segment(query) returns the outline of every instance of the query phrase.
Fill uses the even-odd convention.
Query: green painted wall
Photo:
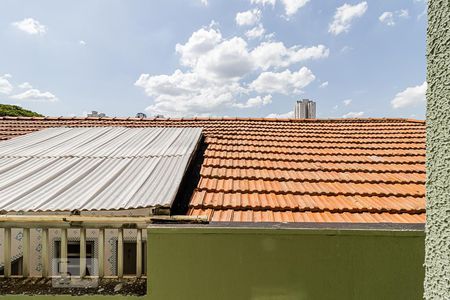
[[[388,231],[284,229],[194,228],[151,228],[148,235],[149,251],[148,271],[150,284],[148,294],[152,300],[169,299],[197,300],[206,299],[255,299],[262,300],[275,299],[279,300],[298,299],[421,299],[423,294],[424,233],[420,231],[408,232]]]
[[[426,257],[425,261],[426,275],[424,286],[425,286],[425,299],[450,299],[450,1],[436,0],[430,0],[428,10],[427,55],[427,80],[428,84],[427,97],[427,192]]]

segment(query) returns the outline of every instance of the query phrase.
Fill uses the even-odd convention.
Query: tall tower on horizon
[[[316,102],[313,101],[308,99],[303,99],[297,101],[294,108],[294,118],[299,119],[315,119],[316,117]]]

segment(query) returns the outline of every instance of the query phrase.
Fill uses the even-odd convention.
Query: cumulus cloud
[[[409,11],[406,9],[402,9],[396,12],[396,14],[401,18],[409,18]]]
[[[270,5],[274,6],[276,2],[276,0],[251,0],[251,4],[257,4],[265,6],[266,5]]]
[[[13,26],[22,31],[32,35],[44,35],[47,31],[47,27],[42,24],[38,21],[32,18],[26,18],[21,21],[16,22],[12,23]]]
[[[9,74],[0,75],[0,94],[6,95],[10,99],[27,101],[44,102],[54,102],[58,100],[56,96],[49,92],[41,92],[40,90],[33,88],[29,82],[24,82],[15,86],[11,83],[10,79],[13,77]],[[15,88],[26,90],[22,92],[17,94],[12,95]]]
[[[353,20],[357,18],[362,17],[365,13],[367,11],[368,5],[366,1],[353,5],[347,4],[347,3],[337,8],[337,9],[332,22],[329,26],[329,32],[335,35],[341,34],[341,33],[349,31]]]
[[[220,108],[226,105],[235,103],[235,95],[246,91],[237,83],[233,82],[226,84],[218,84],[203,77],[198,74],[190,72],[185,73],[180,70],[176,70],[172,75],[164,75],[152,76],[143,73],[135,83],[135,85],[143,88],[148,96],[152,96],[156,99],[154,104],[145,109],[151,114],[176,115],[191,115],[195,112],[196,113],[204,114]]]
[[[323,58],[329,56],[329,50],[323,45],[308,47],[293,46],[288,49],[282,42],[264,42],[255,47],[251,48],[243,38],[237,37],[224,38],[214,22],[210,26],[202,28],[194,32],[184,44],[176,44],[176,52],[180,57],[180,65],[187,68],[176,70],[173,74],[162,75],[141,74],[135,85],[143,89],[146,95],[153,99],[153,103],[147,109],[148,114],[160,114],[174,116],[208,115],[215,111],[231,108],[243,109],[253,107],[261,107],[270,103],[272,99],[270,95],[272,92],[288,94],[298,93],[314,79],[312,72],[306,68],[302,68],[295,73],[288,70],[282,72],[278,69],[288,67],[293,64],[307,60]],[[262,70],[267,72],[259,74]]]
[[[259,24],[259,25],[247,31],[246,32],[245,34],[248,39],[252,39],[259,38],[263,36],[265,32],[265,30],[262,24]]]
[[[427,82],[425,81],[420,85],[407,88],[401,92],[397,93],[392,101],[391,99],[391,104],[394,109],[402,108],[405,107],[414,106],[425,103],[426,99]]]
[[[261,10],[257,9],[254,9],[243,12],[240,12],[236,14],[235,20],[237,25],[242,26],[250,26],[255,24],[258,23],[261,17]]]
[[[258,96],[251,98],[250,98],[244,103],[236,103],[232,105],[239,108],[245,108],[260,107],[271,103],[272,101],[272,96],[270,95],[263,96],[265,97]]]
[[[327,81],[324,82],[319,85],[320,88],[324,88],[328,86],[329,84],[329,82]]]
[[[298,46],[294,46],[287,49],[282,42],[264,42],[254,49],[251,54],[256,64],[264,70],[266,70],[271,67],[286,67],[295,63],[307,60],[324,58],[329,56],[329,49],[322,45],[302,48]]]
[[[308,60],[324,58],[329,57],[329,49],[323,45],[319,45],[310,47],[301,47],[297,45],[288,48],[281,42],[263,42],[252,50],[249,49],[246,41],[239,37],[233,37],[229,39],[224,39],[218,29],[210,28],[202,28],[192,34],[186,44],[176,44],[176,52],[180,54],[180,63],[184,66],[188,66],[197,72],[217,78],[237,78],[248,72],[258,68],[266,70],[272,67],[280,68],[289,66],[292,64]]]
[[[8,74],[3,74],[5,75],[0,76],[0,94],[5,94],[7,95],[11,93],[13,89],[13,86],[8,79],[12,77]]]
[[[284,7],[285,13],[287,17],[294,15],[301,8],[307,4],[310,0],[280,0]],[[275,6],[276,2],[276,0],[250,0],[251,4],[256,4],[264,6],[268,5]]]
[[[294,111],[288,111],[290,112],[280,114],[274,113],[272,113],[266,116],[266,118],[293,118],[294,116]]]
[[[379,21],[389,26],[394,26],[395,24],[394,18],[394,14],[391,12],[386,11],[381,14],[379,18]]]
[[[28,82],[24,82],[18,85],[18,87],[22,89],[31,89],[33,88],[31,84]]]
[[[359,112],[349,112],[341,117],[345,118],[359,118],[363,117],[365,113],[361,111]]]
[[[187,43],[183,44],[176,44],[176,52],[181,55],[180,63],[185,66],[189,66],[193,67],[197,62],[198,58],[206,53],[211,50],[222,41],[222,36],[219,30],[214,29],[210,26],[209,28],[202,28],[192,34]]]
[[[352,99],[345,99],[344,101],[343,99],[343,103],[345,106],[349,106],[352,102]]]
[[[9,98],[13,99],[26,101],[41,102],[54,102],[58,100],[56,96],[49,92],[41,92],[40,90],[36,89],[30,89],[26,91],[19,94],[14,95]]]
[[[403,9],[393,12],[388,11],[384,12],[380,15],[379,20],[380,22],[388,26],[393,26],[396,24],[396,20],[400,18],[409,18],[409,14],[408,10],[404,9]]]
[[[294,93],[302,93],[301,89],[305,87],[314,81],[315,77],[311,70],[305,67],[301,67],[297,72],[291,72],[290,70],[286,70],[282,72],[263,72],[250,84],[250,88],[260,93],[279,93],[288,95]]]
[[[281,0],[284,5],[285,9],[285,12],[287,16],[290,16],[296,13],[298,10],[309,2],[309,0]]]
[[[80,40],[79,43],[80,45],[85,46],[86,44],[87,43],[83,40]]]
[[[248,51],[246,41],[239,37],[235,37],[224,41],[208,52],[199,58],[195,67],[194,70],[200,74],[219,80],[238,80],[243,76],[254,69],[254,63]]]

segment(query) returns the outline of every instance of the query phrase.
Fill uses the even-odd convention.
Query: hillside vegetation
[[[25,109],[19,106],[14,105],[0,104],[0,116],[12,116],[17,117],[21,116],[28,117],[41,117],[43,116],[35,112],[28,110]]]

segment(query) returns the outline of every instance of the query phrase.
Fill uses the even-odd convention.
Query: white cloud
[[[270,95],[263,96],[265,97],[258,96],[251,98],[250,98],[244,103],[236,103],[232,105],[235,107],[242,108],[246,108],[259,107],[264,106],[271,103],[272,101],[272,96]]]
[[[265,32],[265,30],[262,24],[259,24],[259,25],[247,31],[246,32],[245,34],[248,39],[252,39],[259,38],[263,36]]]
[[[337,8],[337,9],[332,22],[329,26],[329,32],[333,34],[333,35],[337,35],[344,32],[348,32],[350,29],[352,21],[356,18],[362,17],[367,10],[368,6],[366,1],[353,5],[347,4],[347,3]]]
[[[12,77],[8,74],[4,74],[3,76],[0,76],[0,94],[5,94],[7,95],[11,93],[13,89],[13,85],[10,83],[8,79]]]
[[[272,113],[266,116],[266,118],[293,118],[294,116],[294,111],[288,111],[290,112],[280,114],[274,113]]]
[[[135,83],[135,85],[143,88],[148,96],[153,96],[156,102],[145,110],[154,115],[159,114],[175,116],[187,116],[197,114],[202,114],[211,112],[227,105],[231,105],[236,102],[234,97],[238,94],[246,91],[237,83],[233,82],[226,84],[217,83],[192,72],[184,73],[178,69],[171,75],[162,75],[152,76],[143,73]]]
[[[391,104],[394,109],[405,107],[414,106],[425,103],[426,99],[427,82],[425,81],[420,85],[406,88],[404,91],[397,93],[395,97],[391,100]]]
[[[285,7],[285,12],[287,16],[290,16],[296,13],[298,10],[309,2],[309,0],[281,0]]]
[[[427,8],[426,8],[418,15],[417,16],[417,20],[419,20],[423,18],[425,16],[427,16]]]
[[[211,77],[217,80],[238,80],[243,76],[255,68],[252,58],[249,53],[247,47],[247,42],[239,37],[235,37],[224,41],[208,52],[198,58],[197,63],[194,68],[195,71],[204,76]]]
[[[243,12],[240,12],[236,14],[235,20],[237,25],[242,26],[250,26],[255,24],[260,21],[261,15],[261,10],[257,9],[254,9]]]
[[[406,9],[402,9],[398,11],[397,10],[397,15],[401,18],[409,18],[409,11]]]
[[[58,100],[56,96],[49,92],[41,92],[40,90],[36,89],[30,89],[22,93],[14,95],[10,97],[12,99],[28,101],[43,102],[54,102]]]
[[[392,12],[388,11],[384,12],[380,15],[379,20],[380,22],[387,25],[388,26],[393,26],[396,24],[396,20],[399,18],[404,18],[402,19],[409,18],[409,14],[408,10],[404,9],[402,9],[394,12]]]
[[[206,6],[208,5],[208,0],[201,0],[201,3]]]
[[[329,82],[327,81],[324,82],[319,85],[320,88],[324,88],[328,86],[329,84]]]
[[[187,43],[183,45],[178,43],[176,46],[176,52],[181,55],[180,61],[182,65],[187,66],[194,66],[197,62],[198,58],[206,53],[211,50],[222,41],[222,36],[219,30],[215,29],[210,26],[209,28],[202,28],[192,34]]]
[[[141,74],[135,85],[144,89],[146,95],[152,98],[153,102],[147,109],[148,114],[161,114],[171,116],[209,115],[214,112],[232,108],[241,109],[253,107],[257,108],[271,103],[271,92],[290,94],[298,93],[315,78],[311,71],[305,67],[295,72],[288,70],[279,71],[280,68],[286,68],[293,64],[310,59],[317,59],[329,56],[329,50],[323,45],[308,47],[293,46],[287,49],[282,42],[265,42],[254,48],[250,48],[246,41],[240,37],[224,38],[214,22],[210,26],[202,28],[194,32],[185,44],[176,44],[176,51],[180,56],[180,64],[187,70],[177,70],[172,74],[160,75]],[[259,74],[262,70],[267,72]]]
[[[292,64],[307,60],[324,58],[329,56],[329,49],[323,45],[319,45],[310,47],[301,47],[296,45],[288,48],[281,42],[263,42],[251,51],[249,51],[246,41],[239,37],[233,37],[229,39],[223,39],[219,30],[211,27],[207,28],[203,28],[193,33],[186,44],[176,44],[176,52],[181,55],[180,62],[183,66],[187,66],[192,68],[197,72],[217,78],[238,78],[244,74],[257,68],[266,70],[272,67],[287,67]],[[256,27],[254,29],[258,30],[261,28]],[[252,34],[258,35],[254,31]]]
[[[302,93],[301,89],[305,87],[314,81],[315,77],[311,71],[307,67],[302,67],[299,71],[295,72],[291,72],[290,70],[286,70],[278,73],[274,72],[263,72],[250,84],[250,88],[260,93],[278,93],[285,94]]]
[[[266,5],[270,5],[274,6],[276,2],[276,0],[251,0],[251,4],[257,4],[265,6]]]
[[[343,103],[345,106],[349,106],[352,102],[352,99],[345,99],[344,101],[343,99]]]
[[[18,85],[19,88],[24,89],[31,89],[33,88],[31,84],[28,82],[23,82],[23,83]]]
[[[380,15],[379,20],[379,21],[389,26],[394,26],[395,24],[394,18],[394,14],[391,12],[384,12]]]
[[[86,44],[87,43],[83,40],[80,40],[79,43],[80,45],[85,46]]]
[[[32,18],[26,18],[21,21],[15,22],[11,24],[20,30],[32,35],[36,35],[36,34],[40,35],[44,35],[47,31],[47,27],[43,25],[38,21]]]
[[[304,48],[300,48],[299,46],[294,46],[290,48],[286,48],[282,42],[264,42],[254,49],[251,54],[256,64],[257,65],[264,70],[266,70],[271,67],[286,67],[294,63],[312,59],[324,58],[329,56],[329,49],[322,45]]]
[[[345,54],[353,50],[354,49],[350,46],[345,46],[341,48],[340,52],[343,54]]]
[[[365,113],[363,112],[349,112],[341,117],[346,118],[359,118],[363,117]]]

